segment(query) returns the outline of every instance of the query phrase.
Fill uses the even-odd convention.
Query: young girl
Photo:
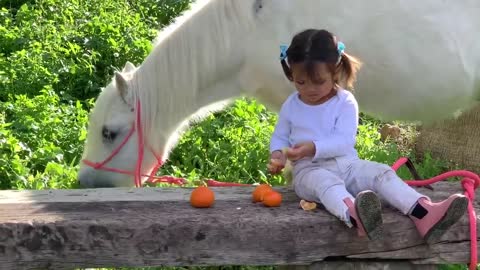
[[[349,227],[356,227],[360,237],[366,235],[371,239],[376,239],[382,232],[381,198],[412,219],[421,235],[427,243],[438,241],[445,231],[461,218],[466,210],[468,202],[466,197],[460,194],[456,194],[441,202],[435,203],[409,186],[387,165],[359,159],[355,148],[358,119],[358,104],[352,93],[341,87],[352,87],[361,64],[358,60],[344,52],[344,45],[326,30],[309,29],[294,36],[289,47],[281,47],[281,64],[288,79],[294,83],[297,91],[288,97],[281,108],[277,124],[273,133],[270,145],[271,159],[268,167],[271,173],[279,173],[285,165],[287,158],[292,161],[295,193],[303,199],[322,203],[329,212],[339,218]]]

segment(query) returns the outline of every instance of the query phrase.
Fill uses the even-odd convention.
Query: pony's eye
[[[114,141],[116,136],[117,136],[117,133],[112,131],[106,127],[104,126],[102,129],[102,138],[107,141],[109,142],[113,142]]]

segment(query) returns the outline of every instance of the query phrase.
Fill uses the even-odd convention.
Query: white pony
[[[164,161],[192,117],[200,118],[210,111],[223,109],[232,99],[244,95],[253,97],[273,110],[277,110],[286,97],[293,91],[293,86],[284,78],[279,59],[279,45],[289,43],[295,34],[307,28],[327,29],[335,34],[346,46],[347,52],[360,58],[364,64],[359,74],[355,92],[362,111],[386,120],[410,120],[428,122],[449,117],[480,99],[480,0],[451,1],[425,0],[374,0],[366,1],[344,0],[197,0],[190,10],[169,27],[160,32],[152,52],[138,68],[128,63],[101,92],[91,113],[88,134],[78,178],[83,187],[134,186],[133,172],[144,175],[150,173],[157,162],[153,152]],[[132,173],[123,174],[102,169],[101,166]],[[145,150],[140,160],[138,150]],[[140,123],[135,119],[141,117]]]

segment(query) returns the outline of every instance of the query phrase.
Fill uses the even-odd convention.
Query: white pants
[[[419,193],[414,189],[409,186],[387,165],[370,161],[358,159],[347,161],[342,160],[338,161],[334,158],[321,160],[315,163],[310,160],[302,160],[295,162],[293,169],[294,187],[296,194],[301,198],[310,201],[318,202],[324,205],[329,212],[343,221],[350,227],[351,225],[347,207],[343,201],[344,198],[350,198],[354,203],[354,198],[360,191],[369,190],[376,192],[381,199],[400,211],[404,214],[408,214],[420,197],[427,197]]]

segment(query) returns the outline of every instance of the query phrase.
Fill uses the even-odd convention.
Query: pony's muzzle
[[[90,168],[84,168],[79,171],[79,172],[77,176],[77,179],[81,188],[102,188],[113,187],[115,186],[112,181],[99,181],[99,176],[98,172],[94,169]]]
[[[94,181],[95,173],[94,171],[88,168],[83,168],[78,172],[77,179],[81,188],[94,188],[96,187],[95,184],[96,181]]]
[[[77,179],[81,188],[100,188],[123,187],[130,187],[134,186],[132,177],[130,175],[114,172],[97,169],[87,166],[81,166],[79,171],[77,175]]]

